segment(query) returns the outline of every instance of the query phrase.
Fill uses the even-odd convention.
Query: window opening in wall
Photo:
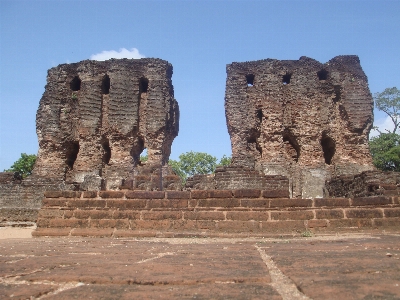
[[[147,93],[148,89],[148,86],[149,82],[147,78],[141,78],[139,84],[139,92],[142,93]]]
[[[144,145],[144,141],[142,137],[139,137],[137,141],[135,141],[130,153],[133,159],[135,165],[139,164],[139,165],[141,164],[140,157],[142,154],[145,148]]]
[[[108,75],[107,74],[103,77],[102,82],[101,90],[102,88],[102,94],[109,94],[110,86],[110,79]]]
[[[103,153],[103,163],[108,164],[109,164],[111,157],[111,149],[109,144],[109,140],[108,139],[104,139],[102,143]]]
[[[250,75],[246,75],[247,86],[253,86],[254,84],[254,80],[255,76],[252,74],[248,74]]]
[[[73,169],[74,164],[77,158],[77,156],[79,152],[79,142],[72,142],[66,146],[66,162],[67,166],[71,169]]]
[[[335,102],[337,102],[341,100],[341,89],[340,85],[334,85],[334,89],[335,97],[333,100]]]
[[[318,75],[319,80],[327,80],[328,74],[329,73],[325,70],[323,69],[317,72],[317,77]]]
[[[284,84],[289,84],[291,79],[291,74],[287,73],[289,74],[284,75],[282,78],[283,85]]]
[[[73,91],[79,91],[81,87],[81,81],[79,77],[80,76],[75,76],[70,83],[70,89]]]
[[[335,153],[335,141],[331,138],[323,134],[323,136],[320,143],[321,143],[322,148],[325,161],[326,164],[330,165],[332,161],[332,159]]]
[[[285,148],[286,151],[291,158],[296,162],[298,162],[300,155],[300,147],[297,142],[296,139],[291,132],[287,130],[287,131],[284,132],[283,136],[283,140]]]
[[[143,163],[147,161],[148,159],[147,149],[145,147],[140,155],[140,162]]]
[[[257,117],[261,124],[262,121],[263,115],[262,109],[258,109],[257,112]]]

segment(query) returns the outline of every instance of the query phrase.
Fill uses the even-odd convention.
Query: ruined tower
[[[367,78],[362,69],[358,57],[349,55],[336,57],[324,64],[307,57],[302,57],[298,60],[279,60],[271,59],[231,64],[227,66],[227,76],[225,100],[226,119],[231,141],[233,166],[242,166],[259,171],[265,175],[283,175],[289,177],[290,197],[324,197],[325,181],[333,176],[346,174],[351,175],[373,169],[368,143],[368,136],[373,123],[373,100],[368,87]]]
[[[60,65],[48,71],[47,84],[37,112],[36,123],[39,145],[38,157],[33,174],[38,177],[69,182],[81,183],[89,176],[101,178],[105,189],[114,189],[121,185],[123,181],[133,176],[137,167],[141,165],[140,156],[143,150],[147,149],[148,158],[147,165],[166,165],[170,154],[172,141],[177,136],[179,127],[179,111],[178,104],[174,97],[172,82],[172,65],[164,60],[148,58],[138,60],[130,59],[113,59],[106,61],[93,61],[87,60],[77,63]]]

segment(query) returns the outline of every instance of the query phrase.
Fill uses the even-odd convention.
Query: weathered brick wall
[[[162,190],[182,190],[182,181],[179,176],[175,175],[171,167],[167,165],[162,166],[161,164],[143,164],[145,165],[140,165],[135,168],[136,173],[130,179],[122,181],[124,182],[118,189],[141,190],[149,191]]]
[[[188,178],[187,179],[185,185],[185,189],[206,190],[212,190],[216,189],[215,176],[215,174],[197,174],[193,176]]]
[[[37,213],[41,206],[43,197],[45,191],[73,190],[76,187],[72,185],[67,185],[63,183],[45,180],[46,181],[33,180],[29,177],[23,181],[14,178],[13,173],[0,173],[0,178],[8,178],[8,182],[4,181],[0,182],[0,222],[9,221],[28,221],[35,222],[37,218]]]
[[[49,70],[45,90],[40,102],[36,117],[36,127],[39,143],[39,150],[33,173],[29,178],[22,181],[15,180],[12,173],[0,173],[0,217],[4,220],[21,219],[22,209],[33,209],[32,214],[39,208],[44,190],[101,190],[118,189],[126,182],[139,182],[133,177],[147,174],[141,174],[143,169],[163,167],[162,184],[164,189],[181,189],[180,181],[167,165],[173,139],[177,136],[179,128],[179,108],[174,96],[172,81],[172,65],[163,60],[147,58],[138,60],[116,59],[101,62],[88,60],[71,64],[63,64]],[[145,184],[130,185],[138,189],[161,189],[154,176]],[[146,147],[149,161],[140,163],[140,155]],[[30,215],[25,218],[36,218]]]
[[[38,228],[34,236],[61,235],[112,236],[116,237],[131,236],[208,236],[236,234],[253,235],[284,234],[300,234],[306,230],[315,230],[329,232],[360,230],[388,229],[393,228],[398,231],[400,224],[400,204],[398,195],[352,198],[299,199],[278,198],[269,191],[250,189],[240,190],[203,190],[181,191],[130,191],[46,192],[37,222]]]
[[[39,143],[39,151],[37,161],[33,172],[34,176],[70,182],[83,182],[86,175],[98,176],[102,178],[106,189],[118,189],[123,179],[131,177],[134,173],[134,168],[140,163],[139,156],[146,147],[148,155],[147,164],[166,164],[170,154],[172,141],[178,135],[179,113],[178,103],[175,99],[171,78],[172,74],[172,65],[163,60],[146,58],[137,60],[115,59],[101,62],[88,60],[77,63],[60,65],[48,71],[46,89],[40,102],[36,120]]]
[[[21,183],[22,179],[21,175],[17,172],[0,172],[0,184],[8,184],[17,183]]]
[[[196,175],[188,179],[185,185],[185,189],[211,190],[215,189],[220,190],[251,189],[260,189],[269,191],[275,195],[280,195],[280,197],[289,197],[289,181],[286,176],[276,175],[265,175],[261,172],[247,167],[239,166],[230,166],[228,167],[217,167],[214,174],[200,175]]]
[[[268,175],[282,175],[290,178],[291,197],[323,197],[325,180],[337,175],[354,174],[373,169],[372,161],[368,145],[368,137],[373,121],[373,101],[368,87],[367,78],[362,69],[357,56],[338,56],[323,64],[310,58],[302,57],[298,60],[279,60],[269,59],[251,62],[233,63],[227,66],[227,78],[225,98],[225,104],[227,125],[231,140],[233,165],[245,166],[259,170]]]
[[[257,171],[244,167],[222,167],[217,169],[215,173],[215,177],[216,185],[217,189],[260,189],[272,191],[277,191],[284,193],[280,196],[285,197],[289,196],[289,182],[287,177],[278,175],[265,175]]]
[[[333,178],[326,183],[326,187],[328,192],[331,197],[362,197],[378,195],[398,195],[400,188],[400,173],[396,172],[368,171],[355,175],[344,175]]]

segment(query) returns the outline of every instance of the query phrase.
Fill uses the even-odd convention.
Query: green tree
[[[3,171],[10,172],[17,172],[24,178],[25,178],[30,175],[31,175],[36,159],[36,155],[32,154],[33,155],[29,155],[25,153],[21,153],[21,157],[16,161],[13,164],[9,169]]]
[[[178,161],[173,160],[169,160],[169,164],[177,175],[179,175],[185,183],[187,178],[192,176],[196,174],[207,174],[214,173],[217,166],[226,166],[230,164],[231,158],[224,155],[221,159],[217,165],[217,158],[209,154],[201,152],[195,152],[192,151],[181,154]]]
[[[231,158],[225,155],[224,154],[217,165],[217,158],[207,153],[190,151],[182,154],[179,156],[179,160],[172,160],[170,159],[168,163],[176,174],[182,178],[183,182],[185,182],[187,178],[196,174],[207,174],[214,173],[217,166],[228,166],[231,162]],[[148,160],[148,155],[143,155],[145,156],[140,156],[140,161],[144,162]]]
[[[395,87],[391,88],[386,88],[383,92],[374,94],[375,104],[378,110],[385,112],[389,116],[392,121],[394,126],[393,131],[386,129],[386,132],[381,132],[379,129],[375,128],[379,133],[379,135],[371,138],[369,142],[371,155],[372,155],[374,165],[380,170],[389,171],[400,171],[400,135],[396,133],[400,124],[400,91]]]
[[[196,174],[207,174],[212,173],[215,171],[217,160],[217,158],[209,154],[201,152],[195,152],[192,151],[181,154],[179,157],[179,161],[172,161],[171,159],[169,163],[175,172],[185,181],[187,178]]]
[[[216,165],[219,166],[229,166],[231,163],[231,157],[226,157],[228,156],[224,155],[223,156],[220,160],[220,162]]]
[[[393,133],[380,133],[380,135],[375,137],[371,138],[369,143],[374,165],[379,169],[385,171],[400,171],[400,135]]]
[[[374,95],[375,104],[378,109],[386,113],[391,119],[394,125],[394,130],[390,133],[396,133],[397,130],[400,124],[400,91],[395,87],[391,88],[387,88],[382,92]],[[386,131],[391,132],[387,128]]]
[[[173,160],[169,160],[169,162],[168,163],[176,174],[176,175],[180,176],[183,182],[185,182],[188,176],[187,175],[182,169],[180,162],[180,161]]]

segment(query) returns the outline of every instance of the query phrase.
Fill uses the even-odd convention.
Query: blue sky
[[[363,68],[369,79],[371,93],[382,92],[386,87],[400,86],[400,1],[300,1],[117,1],[34,1],[0,0],[0,170],[10,167],[13,162],[20,157],[20,153],[36,154],[38,147],[35,125],[35,114],[46,83],[47,69],[63,63],[81,61],[104,51],[136,48],[141,55],[168,60],[174,67],[173,82],[176,98],[179,103],[181,114],[179,135],[173,143],[171,158],[176,160],[179,154],[192,150],[209,153],[219,158],[232,153],[224,115],[224,98],[227,63],[271,58],[280,59],[298,59],[304,55],[325,63],[336,55],[354,54],[359,56]],[[384,124],[385,118],[381,112],[375,112],[375,124]]]

